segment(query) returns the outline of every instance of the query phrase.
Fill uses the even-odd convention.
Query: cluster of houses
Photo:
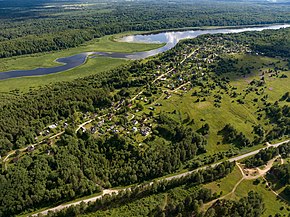
[[[112,116],[108,114],[106,122],[105,118],[99,119],[99,121],[87,129],[85,127],[81,127],[80,130],[84,131],[82,132],[88,131],[92,134],[98,134],[102,135],[106,133],[110,133],[119,134],[123,133],[126,131],[127,134],[133,133],[134,134],[139,132],[142,136],[148,136],[152,131],[152,124],[148,123],[146,123],[149,118],[142,118],[139,120],[135,119],[131,120],[129,125],[123,126],[121,124],[113,122],[112,120]],[[129,114],[125,117],[129,118]]]

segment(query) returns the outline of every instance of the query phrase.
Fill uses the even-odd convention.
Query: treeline
[[[281,154],[282,158],[286,158],[289,157],[290,153],[290,143],[288,142],[276,148],[275,147],[271,147],[264,149],[263,149],[258,153],[252,157],[247,159],[245,162],[246,167],[249,168],[258,167],[267,164],[268,161]]]
[[[97,7],[86,7],[84,11],[80,10],[67,10],[57,7],[56,8],[44,9],[38,6],[36,11],[33,6],[26,7],[25,11],[11,9],[11,13],[9,16],[9,8],[0,14],[7,18],[0,25],[1,30],[0,37],[0,58],[39,52],[58,50],[77,46],[86,41],[106,35],[118,33],[126,31],[143,31],[174,28],[206,26],[225,26],[248,25],[276,23],[286,23],[290,21],[288,14],[290,9],[277,5],[271,5],[271,11],[269,11],[267,5],[258,5],[259,9],[258,14],[256,9],[257,5],[253,3],[231,3],[211,1],[209,2],[184,2],[172,5],[164,1],[147,3],[142,1],[128,3],[124,1],[122,2],[107,2],[106,6],[100,5]],[[288,52],[286,47],[283,47],[288,43],[281,39],[282,44],[278,44],[281,51]],[[271,52],[271,46],[257,46],[257,49],[261,49],[265,52]],[[20,16],[19,20],[14,18]]]
[[[267,174],[267,180],[271,183],[271,187],[274,189],[280,189],[284,187],[285,187],[283,191],[280,194],[281,197],[285,199],[289,202],[290,200],[290,164],[288,161],[288,163],[276,165],[273,166]]]
[[[236,155],[238,155],[238,152],[233,150],[229,150],[227,151],[219,152],[212,155],[202,156],[198,156],[198,157],[193,159],[193,161],[189,163],[188,167],[191,169],[195,169],[201,167],[205,165],[209,165],[219,161],[226,158],[230,158]]]
[[[183,185],[187,185],[187,184],[192,186],[206,183],[214,181],[224,177],[230,173],[233,169],[235,164],[233,163],[225,162],[213,168],[210,167],[204,170],[197,171],[182,177],[170,180],[157,181],[152,184],[146,184],[135,187],[125,190],[119,191],[118,194],[113,194],[112,196],[106,195],[100,199],[93,202],[87,204],[83,203],[79,205],[67,208],[55,213],[51,212],[47,215],[50,217],[58,217],[73,216],[77,216],[81,214],[86,214],[98,211],[99,210],[105,210],[113,208],[118,207],[127,203],[150,195],[168,191],[173,188]],[[215,198],[214,197],[210,190],[202,189],[196,191],[196,194],[191,196],[192,199],[204,200],[205,202]],[[198,207],[201,204],[197,203]]]
[[[165,207],[158,206],[153,210],[152,210],[148,216],[157,217],[166,216],[170,217],[181,216],[193,216],[191,215],[197,216],[201,216],[199,209],[203,206],[203,204],[212,200],[216,198],[211,195],[211,190],[207,189],[201,189],[199,191],[187,196],[183,201],[177,204],[173,201],[169,200],[168,204],[167,202],[165,206]]]
[[[199,211],[199,209],[203,204],[211,199],[205,192],[201,191],[198,195],[196,194],[188,196],[185,200],[180,203],[176,205],[169,202],[163,210],[160,206],[156,208],[153,216],[158,217],[162,216],[171,217],[179,216],[188,217],[194,216],[201,217],[222,217],[220,216],[227,217],[233,216],[240,217],[244,216],[251,217],[258,217],[262,215],[264,211],[264,205],[262,197],[259,194],[252,191],[249,192],[247,197],[243,197],[238,201],[228,200],[222,199],[224,200],[219,200],[212,205],[205,213]]]
[[[253,51],[259,53],[259,55],[263,55],[272,57],[276,57],[277,56],[289,58],[290,57],[290,53],[289,49],[290,45],[290,40],[288,36],[289,36],[290,32],[290,28],[283,28],[285,29],[273,30],[265,30],[261,32],[247,32],[235,34],[228,35],[224,35],[224,38],[227,39],[231,40],[236,43],[240,43],[248,45]]]

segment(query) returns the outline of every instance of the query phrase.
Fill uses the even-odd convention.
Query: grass
[[[265,205],[265,211],[263,214],[264,217],[267,217],[271,215],[273,216],[277,213],[287,216],[289,213],[289,211],[287,211],[287,207],[289,209],[290,207],[286,204],[278,199],[269,189],[267,189],[265,184],[261,180],[260,184],[256,185],[253,184],[254,180],[244,180],[238,187],[232,199],[238,199],[247,195],[249,191],[253,190],[254,191],[262,195]],[[284,207],[283,211],[279,208]]]
[[[231,192],[234,187],[238,181],[242,178],[242,175],[237,166],[235,166],[235,167],[232,173],[231,173],[227,176],[221,179],[211,183],[204,185],[205,188],[211,189],[213,193],[217,193],[218,195],[221,191],[222,193],[221,197],[222,196],[225,195],[230,192]]]
[[[214,105],[214,98],[211,98],[205,102],[195,103],[196,98],[191,96],[191,91],[181,97],[174,94],[169,100],[162,101],[163,106],[159,109],[162,111],[171,111],[176,110],[183,114],[182,118],[186,118],[185,114],[188,114],[190,118],[195,120],[195,125],[196,130],[202,127],[207,122],[210,126],[210,132],[208,136],[208,145],[207,149],[210,154],[228,150],[231,146],[228,144],[217,145],[217,141],[222,143],[222,136],[217,135],[218,131],[222,129],[228,122],[235,126],[238,131],[244,132],[247,136],[251,137],[251,133],[252,129],[248,127],[250,122],[256,122],[256,120],[250,115],[251,113],[250,109],[236,103],[231,103],[231,98],[225,95],[223,97],[223,102],[221,108],[216,108]],[[202,121],[201,118],[205,120],[206,121]],[[245,123],[247,119],[247,123]]]
[[[258,185],[253,184],[255,180],[243,180],[237,188],[235,192],[224,199],[238,200],[243,197],[247,196],[248,192],[252,190],[262,195],[265,206],[265,211],[262,216],[267,217],[271,215],[273,216],[277,213],[279,213],[283,216],[285,213],[286,217],[288,213],[287,208],[290,208],[287,204],[280,200],[268,189],[267,189],[265,184],[261,178]],[[235,185],[242,177],[241,173],[237,167],[235,167],[234,171],[226,177],[220,180],[204,185],[204,187],[210,189],[215,193],[219,193],[222,191],[223,195],[225,195],[231,191]],[[282,211],[281,207],[284,207]]]

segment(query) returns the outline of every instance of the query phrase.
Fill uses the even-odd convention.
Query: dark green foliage
[[[240,132],[240,133],[232,126],[229,124],[227,124],[222,130],[218,132],[219,134],[223,136],[223,142],[226,143],[231,143],[235,145],[240,148],[245,147],[252,146],[251,142],[250,141],[244,134]]]
[[[204,215],[204,217],[221,217],[219,216],[228,217],[234,216],[239,217],[257,217],[262,215],[264,210],[264,204],[262,198],[259,194],[252,191],[250,192],[249,192],[247,197],[242,198],[238,201],[224,200],[220,200],[215,203]]]
[[[290,93],[288,92],[287,92],[281,97],[280,101],[285,101],[290,102]]]
[[[290,184],[290,164],[288,163],[286,164],[280,165],[276,165],[272,167],[270,171],[268,172],[268,176],[269,176],[271,180],[275,180],[277,182],[281,185],[283,186],[288,185]]]
[[[245,161],[246,167],[250,168],[254,167],[258,167],[266,164],[267,162],[280,154],[282,157],[286,157],[289,156],[290,150],[290,143],[285,143],[287,144],[280,145],[280,146],[276,148],[272,147],[265,149],[261,150],[259,153],[254,156],[250,158]]]
[[[290,133],[290,107],[287,105],[282,106],[284,107],[279,106],[278,102],[277,102],[273,104],[269,104],[265,109],[266,115],[269,120],[270,118],[271,123],[274,124],[274,127],[266,136],[267,139],[270,140],[274,139],[279,138],[285,135],[289,135]]]
[[[286,198],[289,202],[290,200],[290,185],[288,185],[284,190],[282,193],[283,193],[283,196],[284,194]]]
[[[195,169],[201,167],[205,165],[209,165],[219,161],[226,158],[230,158],[238,154],[238,152],[231,150],[225,152],[221,152],[211,155],[206,155],[208,156],[194,158],[193,162],[189,164],[189,168],[191,169]]]
[[[164,216],[172,217],[179,216],[191,216],[192,214],[196,215],[199,213],[199,209],[201,205],[201,201],[204,203],[214,199],[210,189],[202,189],[197,192],[188,196],[181,202],[177,204],[173,202],[168,202],[164,208],[159,207],[161,206],[156,207],[153,211],[152,210],[149,216],[153,216],[157,217]]]
[[[69,145],[65,147],[61,147],[51,151],[49,155],[27,156],[23,157],[13,166],[8,168],[8,170],[0,175],[1,184],[0,185],[1,192],[0,197],[1,204],[0,212],[0,216],[10,216],[33,207],[35,208],[51,204],[55,204],[57,202],[71,200],[77,196],[89,195],[95,192],[100,192],[101,188],[98,184],[96,177],[90,177],[87,171],[82,164],[82,160],[87,159],[86,157],[81,158],[77,157],[80,153],[84,143],[77,144],[78,140],[74,137],[66,135],[66,140],[70,141]]]

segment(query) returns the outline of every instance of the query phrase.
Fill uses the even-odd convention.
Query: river
[[[91,52],[83,53],[67,57],[57,59],[56,61],[63,65],[47,68],[38,68],[30,70],[17,70],[2,72],[0,72],[0,80],[5,80],[5,79],[22,77],[27,76],[37,76],[51,74],[61,72],[72,69],[81,65],[85,63],[88,57],[92,55],[97,55],[114,58],[121,58],[133,60],[139,59],[143,59],[148,57],[153,56],[166,51],[174,47],[180,40],[185,39],[194,38],[200,35],[209,34],[216,34],[221,33],[225,34],[230,33],[237,33],[249,31],[260,31],[268,29],[278,29],[290,27],[290,25],[287,24],[283,25],[276,25],[260,27],[234,28],[227,28],[211,29],[197,30],[175,31],[169,31],[152,34],[137,35],[125,36],[117,41],[124,42],[133,43],[166,43],[166,45],[160,48],[148,51],[131,53],[119,53],[111,52],[113,53],[101,52]]]

